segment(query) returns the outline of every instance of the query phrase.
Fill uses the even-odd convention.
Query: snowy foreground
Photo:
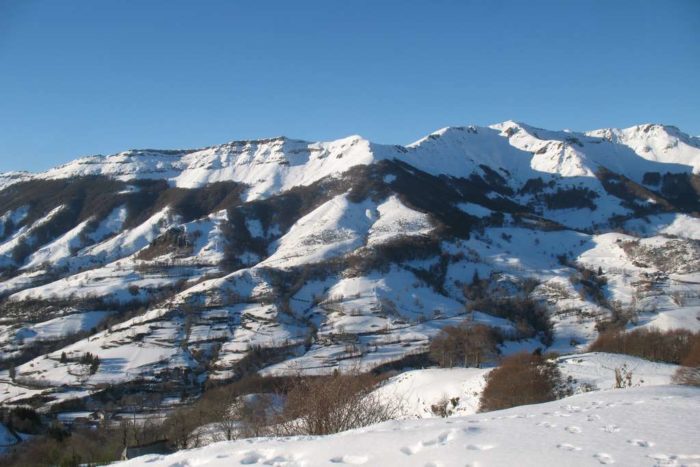
[[[309,466],[348,464],[380,466],[398,465],[415,466],[568,466],[610,464],[629,466],[700,466],[700,389],[672,386],[657,386],[586,393],[558,401],[463,417],[394,421],[331,436],[282,438],[262,438],[212,444],[203,448],[179,452],[169,456],[145,456],[119,465],[168,466],[219,466],[242,465]]]

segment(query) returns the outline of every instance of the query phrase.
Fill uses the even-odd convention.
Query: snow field
[[[700,457],[697,440],[700,436],[697,418],[700,407],[700,391],[696,388],[664,386],[658,386],[581,394],[553,402],[461,417],[392,421],[331,436],[279,438],[261,438],[211,444],[207,447],[183,451],[167,456],[144,456],[118,465],[131,466],[222,466],[255,464],[285,466],[360,465],[455,466],[513,465],[528,466],[556,465],[589,466],[612,464],[630,466],[699,465]]]

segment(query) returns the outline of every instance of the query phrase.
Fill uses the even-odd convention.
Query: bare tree
[[[290,387],[280,422],[276,427],[277,434],[288,435],[324,435],[361,427],[388,420],[398,413],[399,406],[383,400],[373,391],[379,382],[377,377],[369,374],[337,374],[327,377],[301,377]]]
[[[467,322],[457,326],[448,326],[442,329],[440,333],[431,341],[430,352],[430,357],[442,367],[471,366],[479,367],[484,360],[497,355],[498,337],[493,329],[483,325],[471,325]]]

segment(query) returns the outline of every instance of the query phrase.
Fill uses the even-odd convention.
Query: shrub
[[[457,326],[447,326],[430,342],[430,358],[442,367],[467,366],[479,367],[484,360],[497,355],[500,337],[494,329],[484,325],[471,325],[467,322]]]
[[[49,436],[35,436],[23,442],[0,459],[0,464],[13,467],[38,466],[49,466],[104,465],[118,460],[124,445],[117,429],[102,427],[78,429],[73,431],[69,434],[59,426],[53,426]]]
[[[562,209],[570,209],[575,208],[577,209],[588,208],[595,211],[596,205],[594,201],[599,196],[596,192],[584,187],[575,187],[566,189],[559,189],[553,193],[547,193],[542,196],[548,208],[553,210]]]
[[[79,358],[79,363],[89,366],[89,370],[91,375],[96,373],[98,368],[100,364],[100,360],[98,356],[94,355],[88,352],[83,355]],[[63,353],[62,356],[63,359]]]
[[[575,274],[571,275],[569,279],[572,285],[579,287],[579,293],[582,299],[586,300],[589,297],[596,303],[602,306],[607,306],[609,305],[604,293],[604,288],[607,284],[607,280],[602,274],[602,269],[597,273],[594,271],[580,266]]]
[[[570,390],[563,380],[555,362],[546,359],[539,353],[531,354],[523,352],[509,356],[503,360],[500,366],[489,373],[486,378],[486,385],[480,401],[480,412],[504,409],[521,405],[540,403],[554,400],[570,394]]]
[[[677,370],[674,376],[673,381],[677,384],[696,386],[700,386],[700,340],[696,336],[689,351],[681,361],[682,367]],[[695,335],[698,336],[699,332]]]
[[[431,412],[435,415],[444,418],[448,417],[453,414],[454,409],[458,406],[459,402],[459,397],[448,398],[445,394],[436,404],[431,404]]]
[[[661,174],[658,172],[646,172],[645,174],[644,172],[642,183],[646,185],[650,185],[657,186],[660,184],[661,178]]]
[[[353,429],[388,420],[398,413],[398,407],[391,403],[380,399],[378,395],[372,392],[380,380],[376,376],[369,374],[335,374],[328,377],[305,377],[297,379],[288,390],[286,402],[282,415],[283,419],[277,426],[279,435],[325,435]]]
[[[670,173],[665,173],[661,179],[661,193],[678,208],[687,212],[698,211],[700,204],[699,198],[700,194],[700,186],[698,183],[698,176],[694,174],[680,173],[676,174]]]
[[[149,261],[161,256],[168,254],[173,254],[177,257],[183,257],[191,255],[193,250],[193,245],[187,234],[183,228],[173,227],[152,241],[150,245],[139,252],[136,257],[139,259]],[[138,295],[138,287],[133,293],[130,285],[129,292],[133,295]]]
[[[618,389],[628,388],[632,387],[633,372],[627,366],[627,364],[623,364],[622,366],[614,369],[615,377],[615,388]]]
[[[649,360],[676,364],[680,364],[688,357],[700,346],[700,333],[692,333],[686,330],[678,330],[664,331],[643,328],[628,332],[614,330],[601,333],[591,345],[589,351],[616,353],[631,355]]]
[[[673,382],[677,384],[693,386],[700,386],[700,365],[695,367],[682,367],[677,370],[673,378]]]
[[[33,409],[28,407],[16,407],[3,412],[1,420],[7,427],[20,432],[28,434],[39,434],[42,428],[42,423],[40,415]]]
[[[518,338],[529,338],[538,337],[544,345],[549,346],[553,340],[553,327],[546,308],[542,305],[529,298],[515,297],[500,299],[496,299],[489,296],[472,301],[468,306],[469,311],[476,310],[513,321],[516,325],[519,332]]]

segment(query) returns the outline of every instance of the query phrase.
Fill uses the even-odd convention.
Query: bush
[[[279,435],[325,435],[353,429],[388,420],[398,413],[398,406],[380,399],[373,391],[380,380],[371,374],[350,374],[342,375],[337,373],[328,377],[301,377],[289,388],[281,422],[277,426]]]
[[[650,185],[657,186],[660,184],[661,178],[661,174],[658,172],[646,172],[645,174],[644,172],[642,183],[646,185]]]
[[[467,366],[479,367],[484,360],[490,357],[495,357],[498,353],[498,345],[502,339],[494,329],[484,325],[471,325],[466,322],[458,326],[448,326],[442,329],[431,343],[429,353],[432,360],[442,367]]]
[[[555,400],[570,394],[570,390],[563,380],[555,362],[547,360],[539,353],[531,354],[523,352],[505,358],[499,367],[491,371],[486,378],[486,384],[480,400],[480,412],[504,409],[521,405],[534,404]]]
[[[27,407],[16,407],[2,412],[2,416],[0,419],[8,428],[27,434],[38,434],[42,429],[42,422],[39,414],[34,409]]]
[[[673,378],[673,382],[677,384],[693,386],[700,386],[700,365],[695,367],[682,367],[677,370]]]
[[[698,358],[691,355],[697,355],[700,351],[700,333],[692,333],[686,330],[679,330],[663,331],[652,329],[639,329],[629,332],[614,330],[601,333],[588,349],[592,351],[625,354],[650,360],[674,364],[681,364],[688,359]]]
[[[543,198],[548,208],[553,210],[562,209],[579,209],[588,208],[591,210],[596,210],[596,205],[594,201],[599,196],[596,192],[584,187],[575,187],[566,189],[559,188],[556,192],[543,194]]]
[[[80,364],[89,366],[89,370],[91,375],[96,373],[98,369],[100,364],[100,360],[98,356],[91,353],[87,352],[80,357],[78,361]],[[67,357],[64,352],[62,352],[60,362],[64,363],[68,361]]]
[[[510,320],[514,322],[519,333],[518,338],[531,338],[538,337],[544,345],[549,346],[553,340],[553,327],[548,314],[546,308],[542,305],[529,298],[515,297],[500,299],[496,299],[489,296],[472,301],[468,306],[468,311],[478,310],[492,315]]]
[[[672,380],[677,384],[696,386],[700,386],[700,341],[697,337],[699,333],[698,332],[689,351],[681,361],[682,367],[678,369]]]
[[[431,411],[433,414],[442,418],[445,418],[450,416],[459,404],[459,397],[448,398],[447,396],[443,396],[436,404],[431,404]]]
[[[123,448],[122,440],[117,430],[103,427],[76,430],[69,434],[59,427],[54,426],[48,436],[36,436],[24,441],[0,459],[0,465],[17,467],[36,466],[61,466],[102,465],[119,460],[120,455]]]

